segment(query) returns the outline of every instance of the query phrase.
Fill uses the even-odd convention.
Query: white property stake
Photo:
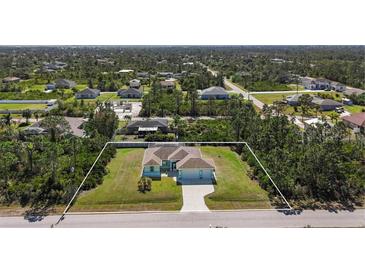
[[[248,144],[247,142],[192,142],[118,142],[112,141],[105,143],[105,144],[103,148],[100,152],[96,159],[78,188],[63,212],[56,224],[57,225],[61,222],[63,218],[69,209],[72,203],[81,189],[89,175],[105,149],[109,144],[129,144],[127,143],[134,144],[138,143],[153,144],[180,144],[178,143],[187,144],[238,144],[242,144],[246,145],[267,176],[276,189],[283,199],[291,211],[293,209],[273,180],[264,167],[261,163],[256,155]]]

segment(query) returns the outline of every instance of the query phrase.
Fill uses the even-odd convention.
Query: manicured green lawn
[[[362,112],[363,109],[365,112],[365,106],[355,105],[351,105],[353,106],[344,106],[345,110],[349,111],[351,113],[358,113]]]
[[[109,173],[105,176],[102,184],[96,188],[80,195],[77,200],[71,211],[121,211],[136,210],[140,211],[159,210],[180,210],[182,206],[182,188],[175,183],[172,178],[163,177],[161,181],[153,181],[152,186],[152,192],[140,193],[137,188],[137,183],[140,177],[142,160],[143,159],[144,149],[127,148],[125,149],[118,149],[116,157],[108,164]]]
[[[215,162],[216,168],[217,184],[214,186],[216,191],[204,197],[208,207],[215,210],[222,209],[233,209],[256,208],[271,208],[267,192],[260,187],[256,182],[251,180],[247,175],[248,165],[240,159],[239,155],[232,151],[227,147],[200,147],[204,157],[212,158]]]
[[[44,104],[0,104],[0,110],[24,110],[28,109],[32,110],[37,109],[45,109],[46,107],[46,105]]]
[[[251,95],[260,101],[268,105],[273,104],[274,101],[279,101],[284,99],[288,96],[295,94],[297,93],[275,93],[271,94],[265,93],[267,94],[253,94]]]

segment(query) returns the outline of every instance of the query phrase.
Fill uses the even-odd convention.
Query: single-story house
[[[342,107],[343,105],[343,104],[334,100],[330,99],[323,99],[319,97],[315,96],[313,96],[312,104],[319,106],[320,110],[325,111],[329,111],[334,110],[338,107]]]
[[[331,89],[339,92],[344,92],[346,90],[346,86],[343,84],[336,82],[332,82],[331,85]]]
[[[158,75],[160,77],[170,78],[173,77],[173,72],[158,72],[157,76]]]
[[[166,119],[145,119],[147,120],[143,120],[131,121],[127,126],[127,130],[128,134],[137,134],[140,136],[144,136],[147,134],[151,133],[155,133],[159,131],[163,133],[167,133],[168,131],[168,120]]]
[[[346,98],[342,98],[342,103],[345,105],[353,105],[353,101],[350,99]]]
[[[147,72],[137,72],[136,75],[138,78],[147,79],[149,78],[149,73]]]
[[[160,83],[161,89],[166,90],[173,90],[175,87],[176,86],[175,81],[170,81],[164,80],[166,81],[160,81]]]
[[[76,93],[75,96],[78,99],[94,99],[100,95],[100,90],[96,89],[87,88],[82,91]]]
[[[76,83],[74,81],[65,79],[60,79],[55,82],[56,88],[70,89],[76,86]]]
[[[138,89],[141,85],[141,81],[137,79],[132,79],[129,83],[130,88],[136,88]]]
[[[363,133],[365,133],[365,112],[361,112],[361,113],[352,114],[347,116],[343,116],[342,119],[345,124],[349,127],[355,130],[357,130]]]
[[[306,127],[310,126],[317,127],[317,124],[324,125],[326,122],[321,119],[317,118],[314,118],[310,119],[304,121],[304,126]]]
[[[298,106],[300,105],[300,101],[299,101],[301,96],[303,95],[301,94],[296,94],[288,96],[287,95],[286,100],[287,104],[291,106]]]
[[[229,95],[227,91],[224,88],[216,86],[212,86],[214,87],[205,88],[207,89],[202,90],[201,94],[201,98],[202,100],[215,99],[220,99],[222,100],[229,99]]]
[[[70,127],[70,131],[69,133],[75,136],[79,137],[83,137],[85,136],[85,132],[82,128],[83,123],[86,121],[84,118],[76,117],[64,117],[65,119],[68,123]],[[42,120],[39,121],[34,123],[26,128],[22,131],[25,135],[40,135],[47,134],[48,130],[47,129],[43,127]],[[66,132],[65,131],[64,128],[62,131]]]
[[[140,98],[142,97],[142,93],[139,89],[133,88],[129,88],[125,90],[120,90],[117,92],[119,97],[126,98]]]
[[[5,83],[16,83],[20,81],[21,79],[17,77],[7,77],[3,79],[2,82]]]
[[[347,88],[343,93],[347,96],[355,95],[356,96],[360,95],[364,93],[365,93],[365,90],[360,89],[356,88]]]
[[[142,164],[143,167],[141,175],[152,178],[160,178],[162,174],[165,174],[172,177],[177,177],[177,182],[207,182],[211,183],[215,177],[214,173],[215,169],[215,165],[212,159],[203,158],[199,149],[194,147],[176,146],[158,146],[156,147],[152,147],[145,150],[144,156]]]

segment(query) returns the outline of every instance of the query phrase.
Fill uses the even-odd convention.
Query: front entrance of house
[[[174,171],[176,170],[176,162],[172,162],[171,166],[171,170]]]

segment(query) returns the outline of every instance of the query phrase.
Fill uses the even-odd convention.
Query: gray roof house
[[[127,126],[127,130],[128,134],[137,134],[143,136],[149,133],[157,133],[155,132],[160,131],[163,133],[167,133],[168,129],[168,123],[167,119],[145,119],[147,120],[143,120],[131,121]]]
[[[75,96],[78,99],[94,99],[100,95],[100,90],[96,89],[87,88],[82,91],[76,93]]]
[[[287,95],[286,100],[288,105],[293,106],[298,106],[300,105],[299,100],[302,95],[303,94],[296,94],[288,96]]]
[[[360,89],[356,88],[347,88],[346,91],[342,92],[347,96],[349,96],[353,95],[357,96],[361,94],[365,93],[365,90]]]
[[[142,93],[139,89],[133,88],[129,88],[125,90],[118,90],[118,96],[122,97],[123,98],[140,98],[142,97]]]
[[[224,88],[216,86],[213,86],[202,90],[201,94],[201,98],[202,100],[215,99],[229,99],[229,95],[227,91]]]
[[[313,96],[312,104],[319,106],[320,110],[325,111],[335,110],[338,106],[339,107],[343,106],[343,104],[334,100],[330,99],[323,99],[319,97],[315,96]]]
[[[56,88],[63,88],[70,89],[76,86],[76,83],[74,81],[65,79],[60,79],[55,82]]]
[[[142,163],[142,170],[141,175],[152,178],[160,178],[162,174],[172,177],[176,177],[177,182],[189,184],[204,183],[212,183],[215,179],[215,165],[213,160],[208,158],[203,158],[199,148],[171,145],[169,146],[161,146],[151,147],[145,150],[144,157]]]

